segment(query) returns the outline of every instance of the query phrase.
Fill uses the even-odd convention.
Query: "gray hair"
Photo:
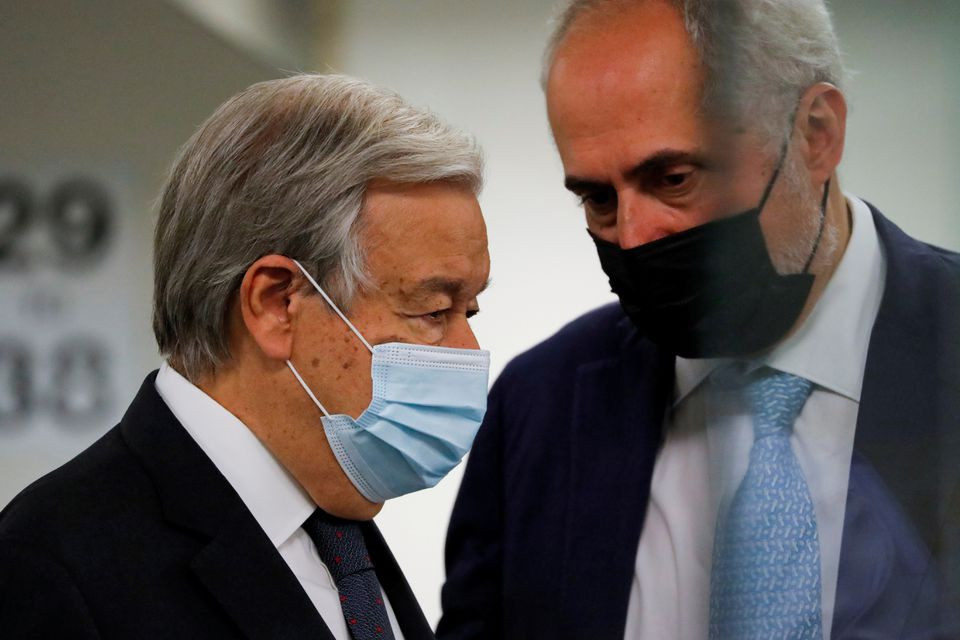
[[[248,267],[263,255],[278,254],[299,260],[340,305],[347,306],[357,290],[368,284],[360,233],[365,192],[370,182],[382,180],[408,184],[442,182],[466,188],[477,194],[482,186],[482,156],[473,138],[446,125],[433,114],[410,106],[394,93],[343,75],[301,75],[255,84],[227,101],[201,126],[180,151],[160,197],[155,235],[153,328],[161,354],[169,357],[190,380],[213,371],[230,357],[226,325],[230,306]]]
[[[730,117],[740,124],[747,124],[765,134],[775,149],[792,126],[791,118],[800,97],[807,88],[820,81],[842,86],[845,75],[838,43],[825,0],[668,0],[683,16],[687,31],[707,71],[702,104],[711,116]],[[544,85],[558,48],[577,20],[586,14],[605,9],[615,18],[617,10],[649,0],[571,0],[559,15],[545,53],[542,81]]]

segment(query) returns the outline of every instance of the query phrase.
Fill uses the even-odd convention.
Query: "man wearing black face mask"
[[[590,313],[511,363],[497,382],[462,485],[448,537],[441,638],[745,638],[960,637],[960,257],[910,239],[870,204],[842,192],[835,173],[843,152],[846,110],[837,42],[823,1],[574,0],[562,15],[548,51],[545,85],[549,118],[570,190],[580,196],[600,262],[621,302]]]

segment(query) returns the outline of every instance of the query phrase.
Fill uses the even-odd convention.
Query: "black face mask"
[[[797,320],[810,293],[815,277],[807,272],[822,235],[829,182],[824,186],[819,234],[802,273],[790,275],[778,275],[771,261],[758,219],[780,171],[779,165],[756,208],[695,227],[631,249],[625,249],[590,234],[596,244],[602,267],[625,312],[640,331],[660,346],[679,356],[697,358],[744,356],[770,347],[786,334]]]

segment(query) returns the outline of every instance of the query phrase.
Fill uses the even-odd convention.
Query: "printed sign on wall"
[[[121,181],[81,170],[42,178],[26,172],[0,171],[0,428],[0,506],[18,487],[6,486],[21,482],[24,476],[38,476],[86,446],[116,422],[139,384],[131,346],[131,321],[132,300],[131,293],[144,285],[130,281],[130,259],[148,259],[131,244],[124,191]]]

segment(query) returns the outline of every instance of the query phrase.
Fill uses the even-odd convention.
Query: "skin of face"
[[[231,361],[198,386],[239,418],[259,438],[319,506],[335,516],[359,520],[372,518],[383,505],[367,501],[344,475],[324,435],[321,414],[284,363],[291,360],[313,392],[330,413],[359,417],[371,400],[371,354],[300,273],[290,257],[273,255],[260,258],[247,270],[231,316]],[[360,240],[364,251],[369,282],[343,311],[370,344],[397,342],[472,349],[479,347],[468,320],[479,310],[477,297],[487,286],[490,265],[485,224],[475,195],[467,189],[448,184],[401,185],[383,182],[369,185],[365,198]]]
[[[566,186],[582,200],[588,228],[601,238],[629,249],[757,206],[780,158],[758,131],[706,116],[702,107],[704,68],[677,11],[667,2],[652,0],[618,9],[616,15],[599,12],[580,17],[558,47],[548,75],[546,91],[548,116],[564,168]],[[807,190],[818,195],[839,161],[842,150],[845,103],[837,88],[822,83],[810,89],[797,104],[797,125],[791,134],[790,151],[804,170]],[[798,210],[797,202],[810,202],[809,192],[800,198],[789,181],[778,179],[759,220],[775,266],[792,264],[786,256],[811,254],[818,224],[810,225],[810,216],[819,217],[819,208]],[[842,250],[849,230],[845,204],[835,181],[826,224]],[[808,313],[836,265],[836,255],[817,255],[810,271],[819,277],[803,316]]]
[[[489,260],[486,231],[478,203],[470,192],[441,185],[380,185],[367,191],[362,237],[371,285],[355,297],[346,315],[371,345],[398,342],[471,349],[480,348],[467,320],[479,311],[477,298],[489,278]],[[357,417],[369,405],[371,394],[370,353],[318,295],[307,303],[317,308],[305,316],[306,328],[294,343],[294,362],[318,397],[331,413],[342,413]]]

